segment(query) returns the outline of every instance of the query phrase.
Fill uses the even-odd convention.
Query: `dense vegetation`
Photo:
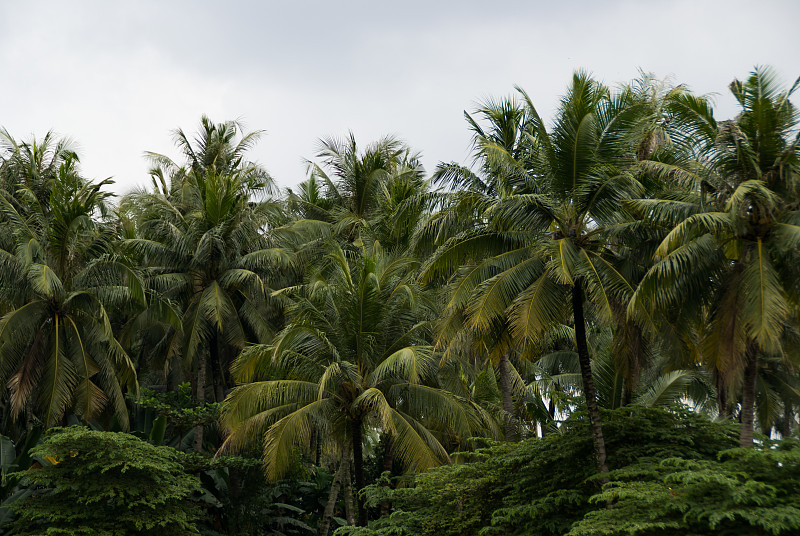
[[[24,142],[0,131],[0,534],[328,534],[336,528],[344,534],[791,534],[800,529],[797,435],[800,382],[796,372],[800,339],[800,116],[789,98],[800,82],[785,90],[770,69],[760,68],[729,86],[741,109],[734,119],[716,120],[711,100],[647,75],[613,90],[581,72],[574,75],[552,120],[542,118],[523,89],[464,114],[473,136],[473,164],[442,163],[428,176],[407,144],[389,136],[360,148],[353,135],[322,140],[304,183],[280,193],[263,167],[246,156],[260,134],[203,117],[197,134],[174,131],[181,162],[150,151],[152,185],[114,199],[109,182],[83,178],[75,150],[51,134]]]
[[[366,536],[391,535],[577,535],[629,534],[633,535],[732,534],[792,534],[800,528],[800,497],[795,490],[800,468],[800,447],[793,441],[772,449],[738,449],[734,426],[714,424],[684,411],[667,412],[635,406],[603,413],[611,481],[602,493],[598,493],[589,424],[584,414],[565,423],[563,433],[536,440],[502,444],[470,454],[470,463],[445,466],[417,477],[416,486],[394,489],[378,486],[368,488],[367,495],[372,503],[390,500],[396,512],[389,518],[380,518],[368,528],[347,529],[347,534]]]

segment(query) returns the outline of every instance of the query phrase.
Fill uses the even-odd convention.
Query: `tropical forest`
[[[237,121],[203,116],[196,127],[175,125],[173,147],[141,147],[151,170],[135,191],[117,192],[111,180],[83,176],[76,144],[50,131],[27,136],[0,131],[0,535],[562,536],[798,535],[800,526],[800,112],[791,101],[800,79],[788,86],[771,67],[756,67],[719,89],[737,102],[735,115],[717,118],[714,99],[645,72],[632,81],[608,86],[582,70],[566,80],[555,111],[545,118],[522,87],[481,101],[463,114],[470,158],[423,169],[420,149],[395,136],[364,140],[348,132],[322,133],[297,187],[281,188],[251,154],[262,133]]]

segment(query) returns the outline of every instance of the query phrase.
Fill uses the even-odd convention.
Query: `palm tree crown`
[[[584,73],[576,73],[566,96],[562,100],[553,128],[549,132],[526,94],[521,92],[525,105],[521,136],[512,148],[501,144],[503,136],[479,137],[484,168],[494,170],[493,196],[470,196],[478,202],[458,202],[455,211],[465,206],[477,223],[476,229],[467,229],[448,239],[422,269],[422,281],[431,281],[452,271],[465,260],[479,260],[475,267],[460,271],[453,300],[469,303],[466,310],[468,326],[485,331],[507,322],[515,339],[532,341],[572,317],[587,403],[592,417],[599,469],[605,470],[605,453],[591,375],[585,329],[585,302],[590,305],[589,312],[601,321],[612,321],[616,304],[625,302],[634,290],[615,267],[616,255],[605,231],[622,220],[620,200],[638,196],[643,187],[628,168],[634,160],[634,149],[627,132],[636,119],[637,108],[622,105],[607,89]]]
[[[247,442],[263,438],[263,453],[268,474],[278,478],[286,469],[294,449],[311,442],[312,436],[346,445],[344,464],[349,464],[349,452],[353,453],[356,489],[363,487],[362,435],[371,428],[391,435],[397,459],[411,470],[422,470],[450,459],[443,444],[463,443],[481,423],[470,405],[440,388],[438,362],[428,341],[433,304],[414,282],[415,261],[389,255],[378,249],[345,250],[334,244],[320,266],[312,271],[306,284],[285,291],[291,303],[287,311],[287,325],[270,344],[247,348],[238,359],[233,369],[240,384],[227,400],[224,422],[230,431],[225,447],[242,448]]]
[[[271,267],[288,263],[286,253],[271,245],[267,233],[280,209],[267,196],[272,186],[271,180],[261,168],[244,160],[242,152],[255,140],[255,134],[245,134],[237,141],[236,123],[214,124],[204,117],[197,141],[193,145],[180,130],[176,135],[188,163],[181,167],[160,156],[152,156],[157,166],[152,172],[156,189],[152,192],[139,192],[128,197],[123,204],[135,223],[136,234],[124,242],[126,249],[145,266],[151,288],[166,307],[159,307],[166,326],[155,346],[165,358],[181,357],[187,369],[193,370],[195,395],[200,402],[205,400],[207,365],[211,366],[215,400],[221,402],[232,383],[228,367],[245,343],[265,340],[274,330],[273,320],[278,313],[270,307],[268,275]],[[197,429],[195,449],[200,450],[202,433]]]
[[[80,177],[72,160],[67,158],[42,189],[49,192],[45,205],[38,195],[11,197],[7,194],[0,196],[0,210],[5,236],[0,251],[2,274],[0,292],[8,311],[0,321],[0,383],[9,387],[12,414],[17,418],[27,411],[28,421],[36,417],[46,426],[58,425],[70,410],[87,421],[98,418],[107,406],[125,428],[129,418],[122,391],[136,392],[136,370],[113,333],[108,308],[132,308],[133,302],[144,303],[144,294],[138,276],[115,252],[113,247],[114,227],[99,218],[105,211],[108,194],[101,189],[112,181],[93,183]]]

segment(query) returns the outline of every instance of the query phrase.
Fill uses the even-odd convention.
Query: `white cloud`
[[[584,67],[609,84],[634,78],[639,67],[690,85],[695,91],[720,93],[720,116],[735,113],[725,87],[733,77],[743,77],[756,64],[773,64],[788,82],[800,73],[795,51],[800,49],[796,23],[800,18],[800,2],[772,0],[756,4],[740,1],[618,1],[604,2],[577,1],[554,7],[551,2],[507,2],[492,8],[486,2],[461,2],[457,6],[422,2],[131,2],[9,3],[0,8],[1,124],[19,138],[53,129],[79,141],[86,175],[99,178],[114,175],[120,192],[147,181],[145,149],[175,155],[170,133],[176,126],[192,132],[204,112],[216,121],[242,117],[250,128],[268,131],[253,154],[286,186],[304,179],[303,157],[313,157],[316,138],[353,131],[362,145],[386,133],[395,133],[423,152],[428,170],[441,160],[467,160],[469,135],[461,113],[483,98],[511,94],[516,82],[528,91],[542,114],[549,117],[573,70]]]

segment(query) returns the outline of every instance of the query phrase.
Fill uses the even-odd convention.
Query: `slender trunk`
[[[350,451],[345,449],[338,469],[331,484],[328,499],[318,529],[318,536],[327,536],[339,493],[341,487],[346,475],[349,471],[350,462],[349,457]]]
[[[743,381],[741,418],[740,447],[745,448],[753,446],[754,426],[754,413],[756,384],[758,365],[758,355],[755,347],[751,346],[747,348]]]
[[[609,473],[606,461],[607,456],[599,410],[597,403],[586,337],[586,331],[583,304],[584,298],[581,280],[577,280],[572,289],[572,300],[574,319],[576,344],[579,360],[584,393],[590,418],[592,435],[598,469],[599,473]]]
[[[545,438],[547,434],[547,427],[551,421],[555,418],[555,413],[556,409],[554,400],[551,398],[548,402],[548,412],[550,419],[550,421],[545,421],[541,423],[541,437]]]
[[[358,512],[358,525],[365,526],[367,521],[367,515],[365,506],[359,497],[359,493],[363,489],[365,485],[363,461],[362,426],[360,419],[353,422],[352,429],[353,452],[355,484],[354,489],[354,494]]]
[[[345,517],[348,524],[352,526],[356,524],[354,512],[354,494],[351,471],[348,465],[348,469],[345,474],[344,498],[345,510]]]
[[[178,375],[180,368],[171,366],[167,369],[165,365],[165,374],[166,392],[176,392],[178,389],[179,380]]]
[[[214,388],[214,402],[222,402],[225,398],[225,375],[223,371],[222,361],[220,357],[221,353],[219,350],[219,335],[215,332],[208,343],[209,356],[211,363],[211,368],[212,384]]]
[[[197,376],[195,384],[196,390],[196,400],[201,406],[205,401],[206,365],[206,359],[202,356],[198,356],[199,360],[197,370]],[[199,453],[202,451],[204,424],[200,423],[195,428],[193,447],[194,452]]]
[[[224,400],[226,387],[225,382],[225,378],[223,368],[220,357],[221,353],[219,350],[219,340],[218,335],[214,334],[209,344],[210,348],[215,402],[221,402]]]
[[[630,329],[632,333],[631,340],[631,361],[626,380],[623,395],[623,405],[629,405],[633,399],[633,393],[635,393],[639,386],[641,375],[641,369],[645,354],[645,340],[641,330],[632,320],[628,320],[632,325]]]
[[[785,439],[791,436],[791,430],[794,416],[793,415],[793,410],[792,405],[789,401],[784,401],[784,418],[781,432],[783,439]]]
[[[393,450],[394,438],[389,434],[385,435],[384,443],[385,447],[383,459],[383,472],[387,472],[391,473],[393,465]],[[380,507],[380,515],[385,516],[389,515],[391,508],[391,503],[388,501],[382,501]],[[389,482],[382,482],[382,486],[386,487],[390,486]]]
[[[612,344],[613,351],[617,356],[624,357],[624,361],[615,366],[624,379],[621,391],[620,406],[630,405],[633,401],[633,396],[637,389],[640,382],[642,364],[644,360],[646,342],[642,331],[634,321],[628,318],[625,305],[620,302],[613,302],[612,308],[615,319],[613,328],[614,336]]]
[[[717,369],[715,369],[713,374],[714,378],[715,386],[717,393],[717,402],[719,415],[724,419],[730,418],[730,409],[728,403],[727,388],[723,374]]]
[[[29,403],[25,405],[25,429],[27,433],[30,433],[35,425],[33,408],[32,404]]]
[[[317,455],[317,448],[319,440],[319,434],[318,429],[314,428],[311,433],[311,438],[309,448],[309,455],[313,464],[319,466],[319,461]]]
[[[239,499],[241,495],[242,488],[241,481],[241,475],[239,469],[234,466],[230,466],[228,470],[230,485],[229,484],[230,495],[233,500],[232,503],[237,504]]]
[[[632,404],[632,398],[633,391],[628,386],[628,382],[623,382],[621,401],[621,406],[623,407]]]
[[[511,366],[508,355],[504,353],[499,364],[499,373],[502,407],[506,414],[505,419],[505,435],[506,441],[513,442],[517,440],[514,422],[514,408],[512,394],[512,389]]]

